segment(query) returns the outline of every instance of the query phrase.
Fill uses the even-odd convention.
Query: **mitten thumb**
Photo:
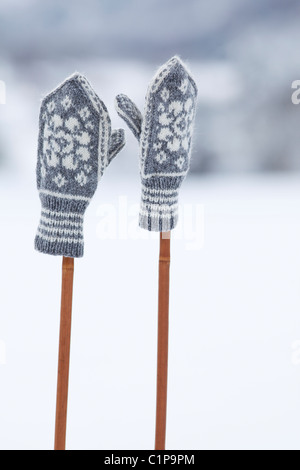
[[[125,133],[123,129],[116,129],[118,130],[113,130],[110,139],[109,146],[108,159],[109,165],[111,162],[114,158],[122,149],[125,145]]]
[[[115,104],[116,110],[118,114],[127,124],[137,139],[140,140],[141,131],[143,118],[141,113],[135,104],[125,95],[120,94],[116,97]]]

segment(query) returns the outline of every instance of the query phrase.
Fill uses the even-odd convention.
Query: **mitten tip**
[[[114,104],[115,102],[115,108],[117,111],[118,112],[121,108],[122,110],[122,103],[128,102],[129,98],[124,94],[118,94],[115,98]]]
[[[177,64],[184,65],[184,63],[181,58],[177,55],[174,56],[170,59],[169,59],[168,63],[174,63],[174,65]]]
[[[184,70],[184,71],[191,83],[194,88],[196,95],[198,91],[197,88],[197,86],[190,70],[187,64],[177,55],[174,55],[166,64],[167,66],[172,69],[174,67],[179,67]]]

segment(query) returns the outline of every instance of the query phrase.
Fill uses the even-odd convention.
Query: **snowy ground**
[[[190,231],[180,233],[180,227],[172,244],[170,355],[167,448],[175,449],[300,449],[300,181],[300,177],[189,178],[183,187],[181,203],[186,220],[196,224],[196,204],[199,204],[198,240]],[[158,237],[142,238],[143,232],[135,230],[139,187],[138,180],[116,179],[111,165],[87,213],[85,225],[86,255],[75,263],[75,276],[67,449],[152,449],[154,440]],[[1,229],[0,365],[0,449],[49,449],[53,448],[61,274],[61,259],[36,253],[32,247],[39,214],[39,201],[33,183],[2,176],[0,183]],[[103,222],[103,213],[111,216]],[[188,210],[194,211],[192,220]]]

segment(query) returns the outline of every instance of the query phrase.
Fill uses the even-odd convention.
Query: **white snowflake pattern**
[[[170,94],[168,89],[166,88],[164,88],[161,93],[161,96],[164,102],[168,101]]]
[[[183,169],[185,162],[185,160],[183,156],[181,156],[175,161],[177,162],[175,162],[179,169]]]
[[[52,101],[48,103],[47,106],[48,112],[51,113],[55,110],[55,103],[56,102]]]
[[[156,160],[161,164],[163,163],[167,160],[167,156],[165,152],[162,151],[158,153],[155,158],[156,158]]]
[[[92,166],[90,165],[84,164],[84,169],[87,174],[89,174],[91,172],[92,168]]]
[[[89,107],[86,107],[82,109],[79,113],[80,117],[85,121],[89,118],[91,113],[90,112],[88,108]]]
[[[154,150],[158,151],[161,150],[162,146],[162,142],[158,142],[153,145]]]
[[[55,167],[57,166],[59,162],[58,153],[60,149],[60,147],[56,139],[53,138],[53,135],[51,130],[49,126],[47,124],[44,129],[44,147],[43,145],[44,154],[46,158],[46,162],[49,167]]]
[[[184,79],[186,80],[183,80],[180,87],[179,86],[180,91],[184,94],[187,92],[189,83],[188,80],[189,79]]]
[[[49,119],[49,126],[54,128],[55,130],[63,125],[63,121],[61,117],[59,115],[55,114]]]
[[[91,123],[93,122],[87,122],[86,125],[87,128],[93,131],[95,128],[95,126]]]
[[[69,117],[65,123],[65,125],[71,133],[75,133],[79,131],[81,126],[79,121],[75,116],[71,116],[70,119]]]
[[[90,158],[90,152],[89,147],[91,140],[91,134],[83,126],[75,114],[64,120],[60,115],[53,113],[55,109],[55,103],[51,102],[47,106],[48,111],[52,110],[51,114],[47,116],[47,120],[44,126],[43,139],[43,157],[41,163],[41,171],[42,177],[46,177],[47,167],[56,168],[61,164],[66,170],[73,171],[77,170],[80,162],[87,162]],[[82,186],[87,184],[87,176],[83,171],[79,171],[79,173],[74,175],[76,181]],[[66,184],[67,180],[59,173],[53,180],[59,189]],[[90,113],[88,107],[84,108],[83,118],[87,119]],[[71,106],[71,99],[67,96],[64,100],[64,106]],[[87,164],[86,168],[88,171],[89,167]]]
[[[76,177],[75,178],[75,179],[78,183],[81,187],[82,186],[86,185],[87,181],[87,177],[85,173],[83,172],[85,171],[80,171],[82,172],[78,173]]]
[[[67,95],[62,102],[62,104],[65,109],[65,110],[69,110],[69,109],[72,105],[72,101],[70,97]]]
[[[167,158],[166,153],[162,151],[163,145],[172,153],[176,153],[181,151],[188,152],[190,145],[192,129],[192,123],[194,115],[194,103],[191,97],[184,102],[176,100],[167,103],[169,96],[169,92],[167,89],[163,89],[161,93],[162,100],[166,101],[158,106],[158,131],[157,135],[159,143],[155,144],[154,150],[159,151],[155,159],[160,163],[164,163]],[[186,161],[182,154],[175,162],[179,169],[183,169],[184,165]],[[181,84],[179,88],[182,93],[186,92],[189,84],[188,80],[184,80]]]
[[[54,178],[53,179],[53,180],[59,188],[63,187],[66,183],[67,181],[64,176],[60,173],[58,173],[58,175]]]

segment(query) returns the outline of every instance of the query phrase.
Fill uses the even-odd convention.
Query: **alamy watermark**
[[[113,204],[100,204],[97,210],[97,237],[102,240],[129,240],[138,240],[157,239],[157,233],[141,229],[138,225],[139,204],[130,204],[128,200],[127,196],[120,196],[117,205]],[[184,204],[179,206],[179,221],[177,226],[172,235],[172,239],[177,240],[183,240],[186,251],[194,251],[201,250],[204,245],[204,206],[201,204]]]
[[[300,103],[300,80],[296,80],[294,81],[293,82],[291,88],[295,90],[292,94],[291,99],[293,104],[295,105],[299,105]]]
[[[0,80],[0,104],[6,104],[6,86],[4,81]]]
[[[2,340],[0,340],[0,366],[6,364],[6,343]]]

